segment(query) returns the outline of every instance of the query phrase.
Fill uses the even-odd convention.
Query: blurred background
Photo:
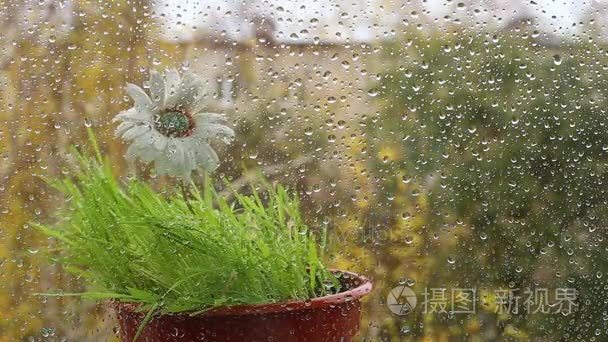
[[[69,176],[69,148],[87,144],[86,127],[92,127],[119,175],[127,174],[122,156],[126,147],[113,137],[112,116],[131,105],[123,86],[128,82],[147,86],[148,70],[172,67],[197,72],[212,91],[208,110],[225,112],[238,132],[235,144],[220,153],[224,161],[216,175],[245,185],[261,171],[268,178],[295,186],[303,198],[304,214],[312,227],[329,227],[330,265],[370,276],[376,288],[365,303],[360,340],[374,341],[608,340],[608,251],[606,214],[608,210],[608,87],[607,0],[470,0],[352,1],[318,0],[297,3],[289,0],[239,1],[118,0],[102,2],[78,0],[0,1],[0,310],[0,341],[100,341],[116,339],[113,318],[103,305],[71,298],[45,298],[34,293],[54,291],[82,292],[83,286],[47,256],[57,245],[32,227],[32,222],[54,222],[64,199],[42,182],[40,176]],[[423,312],[423,293],[435,289],[475,288],[477,292],[476,312]],[[385,302],[390,290],[403,284],[418,293],[418,306],[408,315],[392,314]],[[524,310],[524,289],[549,289],[548,310]],[[554,288],[576,289],[576,307],[568,313],[555,306]],[[500,290],[520,290],[519,310],[506,310],[495,294]]]

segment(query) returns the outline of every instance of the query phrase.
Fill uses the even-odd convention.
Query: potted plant
[[[135,177],[120,180],[113,175],[108,158],[103,156],[91,132],[94,157],[74,151],[79,163],[72,178],[48,180],[68,198],[64,219],[52,226],[41,226],[42,230],[61,243],[61,262],[85,280],[90,290],[76,295],[106,301],[116,312],[122,341],[348,341],[356,334],[359,325],[360,298],[371,290],[372,285],[366,278],[352,273],[328,270],[323,261],[324,233],[316,234],[307,227],[300,216],[298,198],[282,186],[267,186],[265,191],[252,187],[251,194],[246,195],[231,191],[230,199],[216,191],[208,176],[200,190],[191,180],[191,173],[200,167],[211,173],[218,165],[219,158],[210,144],[216,140],[229,143],[235,134],[221,115],[201,111],[204,95],[194,74],[179,75],[175,70],[164,73],[151,72],[149,96],[138,86],[128,84],[126,89],[135,102],[134,107],[117,115],[116,135],[130,144],[126,156],[129,161],[154,162],[154,173],[171,175],[177,182],[158,191],[151,185]]]

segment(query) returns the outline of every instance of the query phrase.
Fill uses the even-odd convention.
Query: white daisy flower
[[[155,71],[150,72],[150,97],[140,87],[128,83],[126,87],[127,92],[134,101],[134,107],[117,114],[113,121],[121,121],[115,132],[116,136],[130,143],[126,156],[130,161],[138,158],[147,163],[154,161],[156,173],[172,175],[189,179],[192,172],[200,166],[211,173],[219,164],[219,158],[208,142],[212,139],[218,139],[228,144],[234,139],[234,131],[225,124],[224,115],[202,111],[204,103],[203,86],[192,73],[185,73],[182,78],[176,70],[169,70],[163,75]]]

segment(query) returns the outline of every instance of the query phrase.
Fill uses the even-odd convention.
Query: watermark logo
[[[476,314],[479,305],[485,311],[494,312],[498,314],[517,314],[521,313],[532,314],[538,313],[547,314],[561,314],[566,316],[572,313],[578,306],[577,290],[573,288],[557,288],[553,289],[541,288],[480,289],[472,288],[452,288],[441,287],[437,288],[424,288],[420,305],[423,314]],[[387,305],[390,311],[397,315],[406,315],[413,311],[418,303],[416,294],[411,288],[404,286],[397,286],[390,291],[387,297]],[[485,300],[480,300],[481,295]]]
[[[398,315],[406,315],[414,310],[416,306],[417,302],[417,298],[415,292],[411,288],[404,286],[399,286],[392,289],[389,293],[387,297],[387,305],[390,311]]]

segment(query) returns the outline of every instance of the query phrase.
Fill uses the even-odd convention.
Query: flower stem
[[[196,214],[190,202],[191,197],[192,197],[188,188],[190,187],[184,183],[182,179],[178,182],[182,192],[182,195],[187,206],[191,213]]]

